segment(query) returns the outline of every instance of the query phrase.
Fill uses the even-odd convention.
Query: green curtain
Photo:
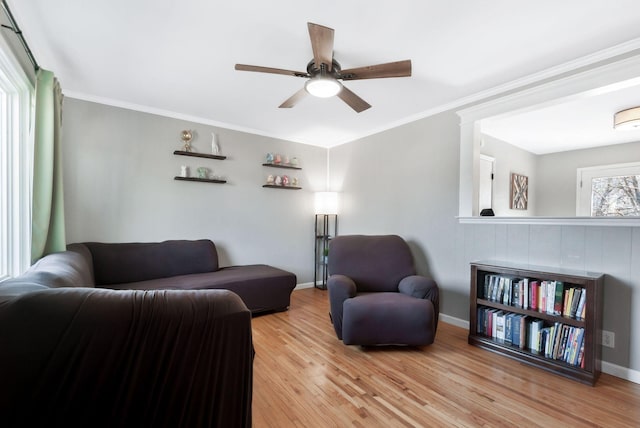
[[[33,263],[46,254],[66,250],[64,218],[63,184],[61,150],[62,104],[63,97],[59,83],[51,71],[40,69],[37,73],[35,109],[34,136],[33,188],[31,258]]]

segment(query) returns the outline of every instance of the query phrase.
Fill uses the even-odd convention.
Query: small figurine
[[[199,167],[198,169],[197,167],[198,178],[205,179],[207,178],[208,168],[204,167]]]
[[[281,156],[280,154],[276,154],[275,156],[274,163],[276,164],[280,164],[281,162]]]
[[[296,187],[298,186],[298,179],[297,177],[293,177],[291,180],[291,186]]]
[[[291,166],[297,167],[298,165],[298,161],[297,157],[293,157],[290,162]]]
[[[184,165],[182,165],[181,168],[180,176],[183,177],[188,177],[189,173],[188,170],[188,166]]]
[[[216,134],[212,132],[212,144],[211,142],[212,150],[212,154],[215,155],[219,155],[220,151],[219,144],[218,146],[217,136]]]
[[[275,179],[274,184],[278,186],[282,185],[282,178],[280,176],[276,176]]]
[[[184,144],[182,148],[182,151],[189,152],[193,151],[192,150],[190,143],[193,139],[193,135],[191,131],[189,130],[183,130],[181,134],[181,140],[182,140]]]
[[[267,179],[267,183],[268,185],[272,185],[274,184],[274,180],[275,180],[273,175],[268,175]]]
[[[289,184],[289,177],[286,175],[285,174],[282,178],[282,185],[284,186],[288,186]]]
[[[284,156],[283,162],[285,165],[289,165],[289,158],[288,156]]]
[[[271,164],[273,164],[274,160],[274,156],[273,153],[267,153],[266,158],[266,163]]]

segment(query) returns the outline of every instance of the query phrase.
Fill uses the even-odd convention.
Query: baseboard
[[[640,371],[635,370],[610,363],[602,361],[602,372],[634,383],[640,384]],[[439,321],[462,328],[469,329],[469,321],[468,321],[441,313],[439,316]]]
[[[439,316],[439,321],[441,321],[458,327],[463,328],[468,330],[469,326],[469,321],[468,321],[458,318],[444,314],[440,313]]]
[[[305,283],[297,284],[295,288],[294,287],[294,291],[297,290],[312,288],[314,287],[314,283],[312,282],[309,282]]]
[[[640,384],[640,371],[616,365],[608,362],[602,361],[602,372],[619,378],[624,379],[637,384]]]

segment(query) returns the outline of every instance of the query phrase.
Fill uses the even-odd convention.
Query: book
[[[546,307],[547,285],[547,281],[543,281],[540,283],[539,298],[538,311],[540,312],[544,312],[546,311]]]
[[[554,281],[554,288],[555,286],[554,295],[554,302],[552,314],[556,315],[561,315],[563,307],[564,289],[564,285],[562,281]]]
[[[481,297],[481,298],[486,299],[489,294],[489,287],[491,280],[491,276],[493,275],[486,274],[484,278],[484,282],[483,293]]]
[[[524,278],[522,281],[523,287],[522,286],[523,302],[523,306],[521,306],[525,309],[529,309],[530,294],[529,289],[529,282],[528,278]]]
[[[578,319],[583,320],[584,318],[584,310],[586,305],[587,289],[582,289],[579,302],[576,311],[576,315],[574,316]]]
[[[502,303],[506,305],[511,305],[512,287],[512,280],[509,278],[505,278],[504,281],[505,284],[504,291],[501,304]]]
[[[575,318],[577,312],[577,308],[579,303],[582,292],[582,288],[575,288],[574,290],[568,316]]]
[[[540,284],[539,286],[539,281],[535,280],[530,282],[531,297],[530,300],[530,309],[534,311],[538,311],[538,295]]]
[[[505,318],[505,337],[504,339],[505,343],[510,344],[512,343],[512,339],[513,335],[512,330],[512,323],[513,319],[516,314],[510,313],[508,313]]]
[[[544,324],[542,320],[538,319],[531,320],[531,327],[530,342],[529,349],[533,352],[539,353],[541,350],[541,341],[540,334]]]
[[[569,316],[571,300],[573,296],[574,289],[572,286],[571,288],[565,289],[564,292],[563,306],[562,313],[563,316]]]
[[[505,319],[506,315],[504,311],[500,311],[495,314],[495,338],[499,343],[504,343],[505,339]]]

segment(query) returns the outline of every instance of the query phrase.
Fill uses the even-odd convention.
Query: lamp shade
[[[614,128],[617,130],[640,130],[640,107],[636,107],[624,110],[623,110],[616,113],[614,117]]]
[[[316,192],[315,195],[315,214],[337,214],[337,210],[338,200],[336,192]]]

